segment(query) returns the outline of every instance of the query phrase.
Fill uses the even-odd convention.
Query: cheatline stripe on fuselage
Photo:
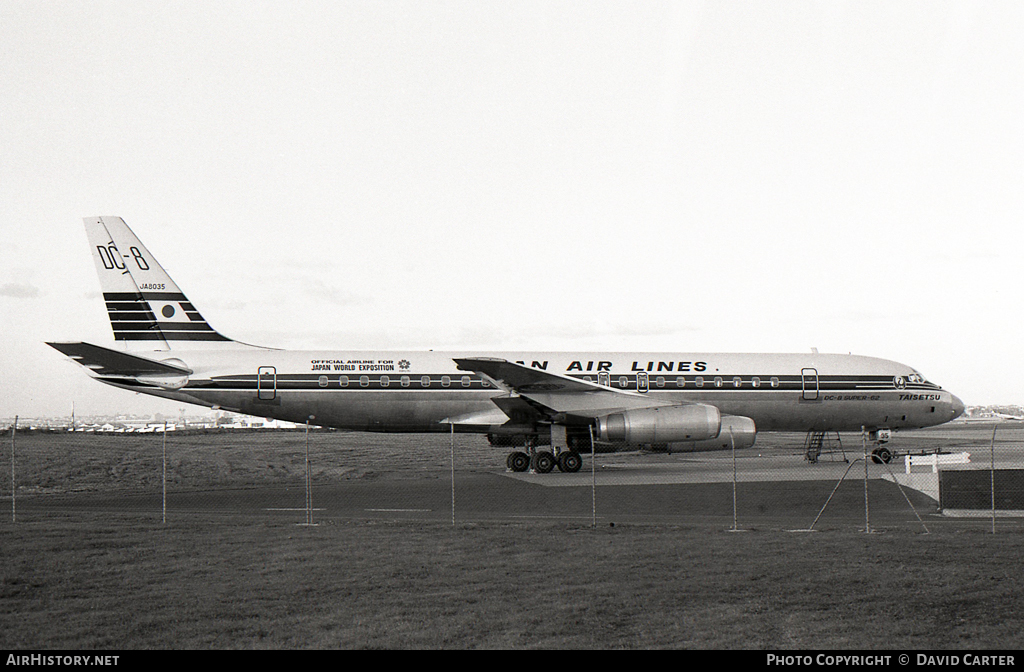
[[[277,374],[275,379],[265,377],[262,382],[257,374],[241,374],[216,377],[212,379],[191,379],[184,389],[211,391],[255,391],[261,388],[282,391],[363,391],[386,390],[392,391],[471,390],[495,390],[493,385],[479,377],[444,374],[409,374],[370,376],[344,376],[315,374]],[[819,384],[805,386],[801,376],[774,376],[780,383],[773,387],[769,381],[773,376],[762,377],[759,387],[752,386],[751,380],[754,376],[729,376],[721,373],[722,385],[716,386],[713,377],[704,379],[703,386],[698,387],[695,382],[696,376],[685,376],[683,387],[676,384],[675,377],[666,380],[663,387],[652,381],[648,388],[649,392],[788,392],[817,391],[821,393],[861,393],[873,391],[940,392],[941,388],[933,383],[908,383],[902,388],[896,387],[891,376],[819,376]],[[612,375],[610,388],[616,390],[637,391],[636,375]],[[619,377],[628,379],[625,388],[619,385]],[[735,377],[741,377],[741,385],[737,386],[731,381]],[[122,379],[108,378],[112,382],[125,383]],[[576,375],[570,377],[582,379],[587,377]],[[143,383],[141,387],[154,387]]]

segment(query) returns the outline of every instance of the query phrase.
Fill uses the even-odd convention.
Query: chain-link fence
[[[934,520],[988,520],[1015,525],[1013,515],[1024,508],[1024,423],[961,422],[928,429],[896,433],[884,444],[857,433],[807,435],[761,432],[752,448],[689,452],[683,444],[638,450],[600,443],[593,459],[585,448],[576,452],[582,463],[560,461],[547,446],[493,446],[484,436],[464,434],[405,435],[338,432],[320,429],[189,431],[146,434],[68,431],[6,431],[7,468],[2,493],[11,506],[10,520],[113,513],[165,518],[227,515],[315,522],[332,518],[380,518],[466,521],[518,521],[563,519],[585,524],[702,522],[735,529],[751,526],[817,530],[832,526],[925,526]],[[513,454],[527,455],[528,467],[514,465]]]

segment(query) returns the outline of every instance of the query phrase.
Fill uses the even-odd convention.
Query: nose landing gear
[[[889,448],[883,447],[879,447],[872,450],[871,457],[872,461],[876,464],[886,464],[890,463],[894,456],[893,452]]]
[[[881,429],[868,432],[868,437],[875,446],[871,452],[871,460],[876,464],[887,464],[891,462],[894,456],[894,452],[885,445],[891,438],[891,430],[887,429]]]

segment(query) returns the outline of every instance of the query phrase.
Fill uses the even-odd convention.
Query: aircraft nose
[[[951,399],[952,419],[956,418],[963,414],[965,407],[963,403],[959,398],[954,395],[951,395]]]

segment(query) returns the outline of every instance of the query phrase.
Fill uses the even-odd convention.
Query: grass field
[[[517,647],[618,648],[623,647],[968,649],[1020,647],[1022,578],[1019,567],[1020,533],[991,535],[978,528],[925,534],[864,534],[851,531],[800,535],[775,532],[732,533],[700,527],[648,526],[585,527],[554,523],[461,525],[355,521],[300,528],[290,524],[243,524],[198,520],[166,526],[127,519],[101,522],[51,521],[4,527],[0,533],[3,552],[0,647],[10,649],[234,648],[238,647],[509,648]]]
[[[33,502],[80,493],[159,492],[160,437],[18,436],[19,520],[0,519],[0,649],[301,648],[650,648],[673,647],[751,649],[1012,649],[1023,645],[1024,579],[1019,560],[1023,531],[1014,521],[1001,521],[996,535],[985,521],[929,521],[930,535],[914,524],[880,525],[869,535],[856,526],[864,508],[855,488],[837,501],[839,521],[815,533],[793,533],[751,508],[747,533],[730,533],[727,519],[697,517],[686,523],[587,523],[542,519],[465,522],[324,516],[316,528],[248,512],[177,516],[161,525],[158,511],[33,510]],[[169,481],[174,492],[245,487],[253,491],[301,482],[304,472],[303,433],[263,435],[212,435],[169,439]],[[371,489],[403,481],[444,480],[448,473],[447,438],[331,434],[329,452],[322,434],[314,451],[314,482],[349,480]],[[460,471],[496,471],[504,456],[460,438]],[[779,493],[779,507],[818,509],[818,501],[802,503],[801,494]],[[686,490],[630,488],[678,499],[687,506]],[[899,506],[898,495],[889,493],[890,509]],[[415,441],[427,449],[408,456]],[[965,434],[942,440],[963,443]],[[3,491],[9,501],[9,473]]]

